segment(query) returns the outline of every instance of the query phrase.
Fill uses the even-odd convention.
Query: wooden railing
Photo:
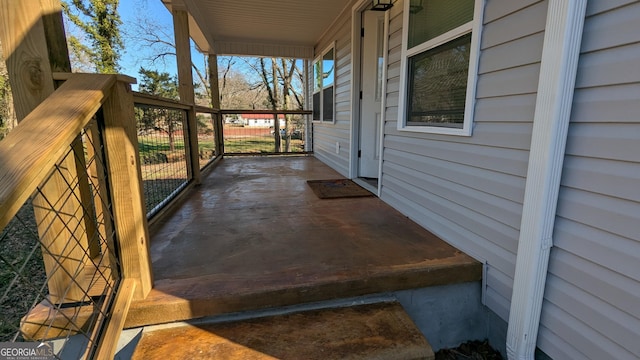
[[[146,197],[148,219],[156,217],[162,211],[191,184],[199,183],[201,170],[220,158],[222,154],[217,136],[219,132],[218,127],[219,111],[215,109],[187,104],[183,102],[159,97],[143,93],[134,93],[134,100],[136,111],[141,157],[143,186]]]
[[[22,319],[22,338],[38,340],[71,334],[69,328],[80,330],[89,324],[101,327],[83,332],[91,344],[83,355],[104,358],[112,356],[131,298],[143,299],[152,288],[152,277],[148,247],[149,240],[146,213],[143,199],[132,93],[129,78],[112,75],[74,74],[32,112],[0,143],[0,234],[25,204],[32,202],[47,278],[48,296]],[[86,147],[82,142],[100,142],[98,147]],[[109,253],[106,248],[110,240],[117,243]],[[96,163],[86,164],[87,157],[101,159]],[[108,200],[108,206],[101,206],[96,197]],[[84,312],[92,313],[94,307],[99,307],[98,314],[78,315]],[[101,243],[95,241],[96,237],[108,239]],[[18,281],[26,281],[20,273]],[[92,272],[101,276],[86,276]],[[95,219],[110,219],[99,222]]]
[[[0,235],[26,204],[34,209],[37,242],[42,250],[47,294],[41,302],[24,314],[20,326],[21,336],[26,339],[41,340],[68,336],[79,333],[92,338],[84,356],[111,357],[129,305],[132,300],[145,298],[153,286],[149,249],[148,210],[145,205],[135,110],[136,104],[183,111],[186,115],[183,133],[189,184],[199,183],[201,170],[196,113],[206,113],[213,129],[215,159],[224,155],[224,137],[223,114],[253,113],[308,115],[309,111],[277,111],[219,110],[132,92],[130,84],[136,80],[124,76],[89,74],[55,74],[55,79],[62,82],[61,86],[32,111],[0,144]],[[281,134],[276,127],[271,135],[278,142]],[[25,280],[22,273],[10,283]]]

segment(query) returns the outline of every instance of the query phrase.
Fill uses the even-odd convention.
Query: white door
[[[362,47],[361,52],[361,88],[359,143],[358,176],[365,178],[378,178],[379,166],[381,105],[382,93],[383,56],[384,12],[367,10],[362,13],[363,36],[361,40]]]

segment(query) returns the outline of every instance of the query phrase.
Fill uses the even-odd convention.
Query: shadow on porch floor
[[[284,306],[385,292],[479,280],[482,272],[480,263],[439,239],[375,197],[322,200],[317,198],[306,184],[306,180],[341,178],[339,174],[313,157],[234,157],[224,159],[175,210],[156,223],[152,229],[151,252],[155,282],[154,288],[146,300],[132,303],[125,327],[149,325],[234,312]]]

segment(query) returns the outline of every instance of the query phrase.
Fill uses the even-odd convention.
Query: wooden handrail
[[[138,92],[133,92],[134,96],[134,100],[135,104],[141,105],[145,105],[161,107],[174,109],[187,110],[194,110],[197,112],[214,114],[220,112],[220,110],[214,108],[198,105],[191,105],[177,100],[169,99],[149,94]]]
[[[262,110],[250,109],[252,110],[246,109],[221,109],[219,112],[222,114],[268,114],[272,115],[276,114],[295,115],[311,115],[313,111],[307,110]]]
[[[179,101],[177,100],[169,99],[149,94],[137,92],[133,92],[134,102],[136,104],[154,106],[174,109],[185,110],[191,110],[193,106]]]
[[[255,109],[219,109],[198,105],[191,105],[177,100],[169,99],[149,94],[138,92],[133,92],[134,96],[134,102],[137,104],[154,106],[184,110],[194,110],[201,113],[209,113],[213,114],[217,113],[222,114],[264,114],[271,115],[275,114],[296,115],[311,115],[313,111],[307,110],[271,110],[267,109],[263,110]]]
[[[75,162],[84,157],[80,135],[84,130],[104,147],[104,171],[105,175],[96,191],[105,191],[102,195],[108,198],[110,215],[102,215],[111,233],[103,237],[117,242],[117,253],[103,252],[109,255],[101,266],[108,268],[108,273],[101,278],[121,277],[124,284],[116,302],[115,312],[124,317],[130,298],[141,299],[147,296],[153,284],[148,246],[149,238],[143,198],[133,101],[129,83],[117,75],[75,74],[68,77],[64,83],[29,114],[0,144],[0,230],[4,229],[35,190],[41,185],[41,194],[56,201],[58,195],[50,185],[71,186],[67,183],[57,183],[48,176],[61,160]],[[94,316],[95,309],[84,312],[83,307],[75,307],[72,316],[57,308],[59,303],[72,303],[95,290],[104,292],[106,288],[99,289],[91,272],[97,270],[91,266],[94,262],[83,264],[88,252],[77,256],[70,251],[87,251],[82,236],[75,236],[75,224],[67,226],[66,218],[72,217],[79,227],[83,226],[82,214],[61,217],[40,214],[44,221],[38,222],[38,209],[34,206],[45,266],[48,258],[58,257],[55,261],[57,267],[69,270],[47,271],[48,298],[29,312],[21,326],[23,332],[35,336],[40,331],[59,323],[61,329],[69,329],[72,333],[82,325],[83,319]],[[104,128],[99,131],[90,127],[92,118],[101,109]],[[122,319],[110,319],[112,332],[121,327]],[[79,310],[81,314],[78,323],[70,323],[68,319],[77,317]],[[43,336],[59,336],[58,332],[48,330]],[[67,296],[78,287],[80,296]],[[62,207],[53,207],[53,212],[68,211]],[[77,201],[93,201],[89,199],[71,197]],[[61,231],[49,231],[55,226],[61,227]],[[88,180],[77,178],[79,184]],[[83,150],[91,153],[91,146]],[[76,155],[67,155],[71,150]],[[87,271],[91,278],[87,282]],[[78,244],[67,246],[73,241]]]
[[[52,75],[53,80],[58,81],[66,81],[68,80],[72,77],[76,75],[82,75],[83,73],[58,72],[57,72],[53,72]],[[121,74],[114,74],[112,75],[116,76],[116,80],[122,82],[130,84],[136,84],[137,82],[136,78],[131,77],[127,75]]]
[[[50,96],[35,109],[4,139],[0,143],[0,230],[5,227],[36,188],[48,175],[53,167],[68,150],[70,145],[91,119],[108,97],[111,89],[116,82],[116,75],[84,74],[74,74]]]
[[[197,105],[196,106],[195,104],[194,109],[197,113],[201,113],[218,114],[220,113],[220,109],[217,109],[209,107]]]

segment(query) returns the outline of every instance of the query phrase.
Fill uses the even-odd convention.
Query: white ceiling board
[[[313,47],[343,11],[351,8],[353,1],[349,0],[191,0],[179,0],[185,6],[197,28],[191,31],[194,40],[200,49],[211,52],[216,52],[215,43],[224,44],[253,44],[246,49],[256,48],[255,44],[264,44],[264,49],[269,49],[304,48]],[[164,0],[169,9],[172,1],[178,6],[178,0]],[[245,54],[247,55],[278,56],[275,54]]]

